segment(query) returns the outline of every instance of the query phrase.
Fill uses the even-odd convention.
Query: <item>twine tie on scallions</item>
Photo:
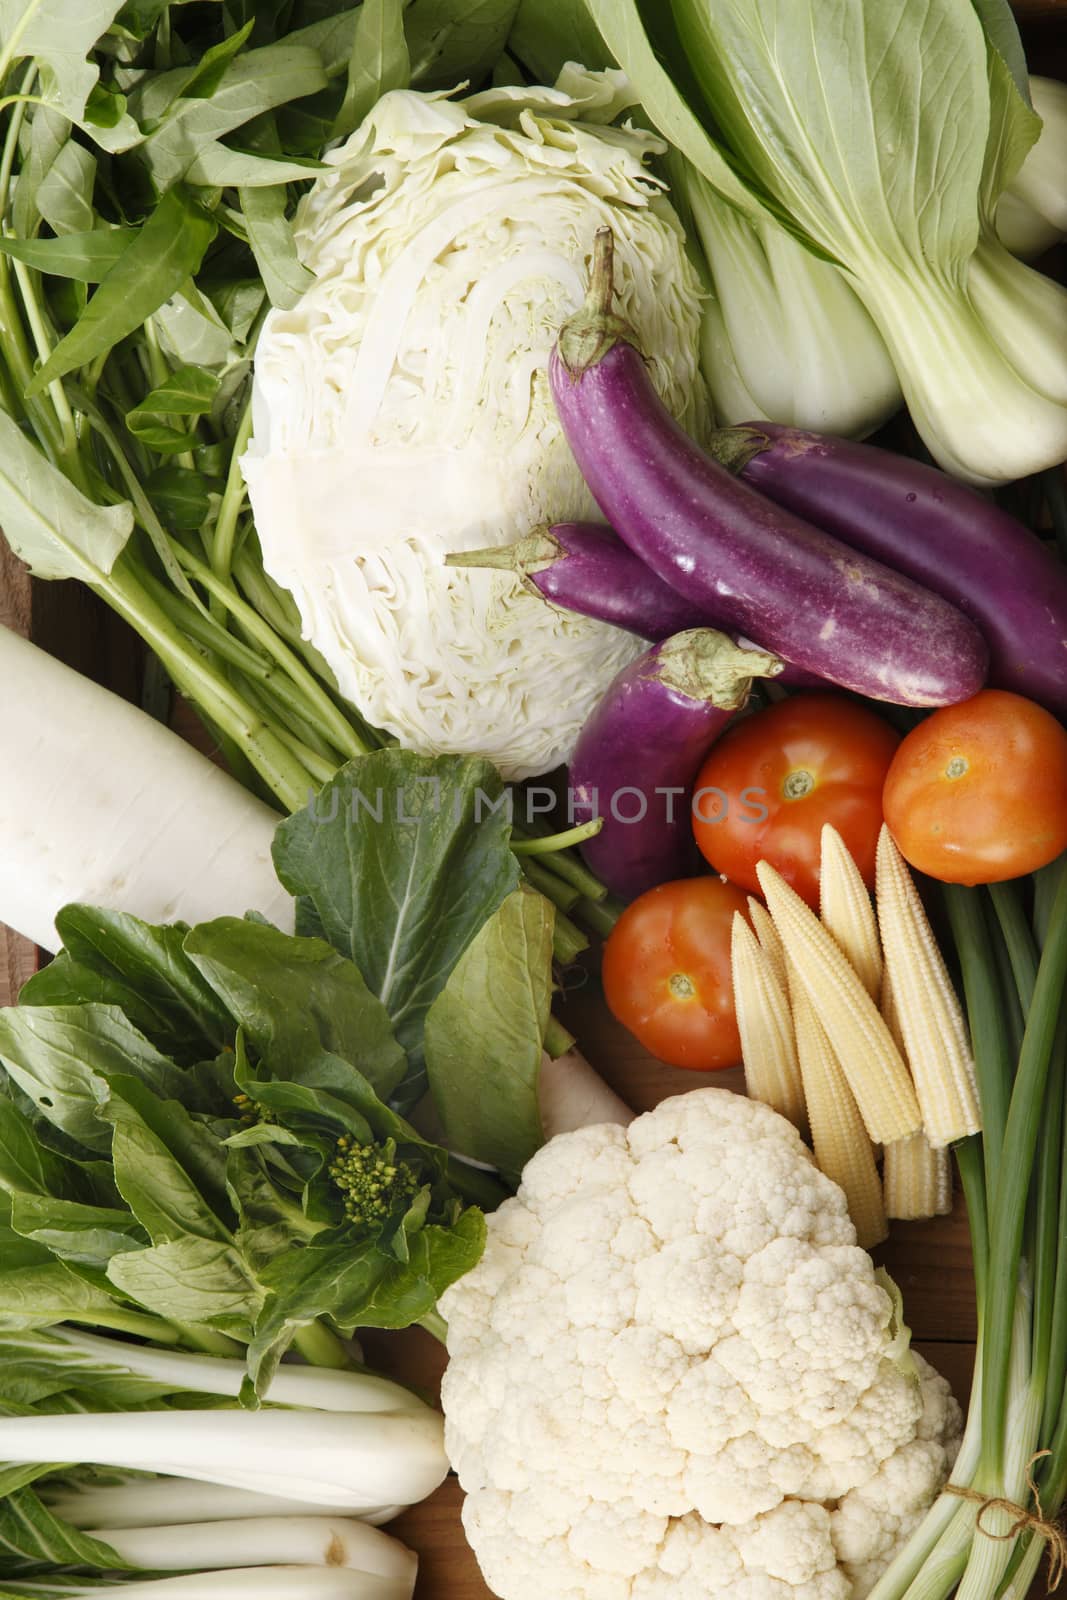
[[[945,1490],[947,1494],[980,1504],[975,1524],[976,1530],[995,1542],[1009,1542],[1023,1532],[1030,1532],[1047,1543],[1049,1556],[1048,1593],[1056,1592],[1067,1573],[1067,1534],[1058,1520],[1045,1518],[1041,1504],[1040,1494],[1033,1473],[1035,1463],[1052,1453],[1046,1449],[1033,1454],[1027,1468],[1027,1483],[1036,1509],[1032,1511],[1006,1497],[988,1497],[969,1487],[948,1484]],[[1002,1511],[1015,1519],[1008,1531],[996,1534],[983,1525],[983,1517],[992,1510]]]

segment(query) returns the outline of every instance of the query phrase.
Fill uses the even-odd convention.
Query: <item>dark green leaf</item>
[[[45,1264],[17,1267],[13,1270],[0,1270],[0,1328],[12,1330],[46,1327],[66,1320],[93,1324],[113,1314],[115,1309],[114,1299],[86,1278],[54,1259]]]
[[[305,1246],[322,1228],[322,1224],[308,1218],[300,1204],[277,1187],[273,1182],[259,1152],[248,1148],[235,1149],[231,1145],[227,1167],[229,1189],[240,1220],[234,1243],[254,1271],[296,1246]]]
[[[99,283],[117,263],[136,235],[132,230],[117,229],[65,234],[61,237],[41,239],[21,239],[0,236],[0,251],[42,272],[72,279],[86,283]]]
[[[0,1097],[0,1188],[12,1192],[55,1197],[60,1200],[86,1199],[87,1186],[77,1166],[41,1145],[30,1123],[11,1101]]]
[[[389,749],[352,761],[325,787],[313,805],[282,823],[276,835],[273,860],[283,885],[300,898],[302,931],[321,934],[353,961],[392,1017],[397,1038],[413,1062],[421,1065],[424,1016],[474,935],[518,884],[518,869],[509,847],[510,832],[499,775],[488,762],[450,757],[429,758]]]
[[[445,1288],[476,1266],[484,1250],[486,1230],[483,1214],[473,1207],[462,1213],[451,1227],[428,1225],[410,1240],[410,1261],[401,1264],[370,1241],[352,1244],[339,1241],[288,1252],[265,1267],[261,1275],[269,1291],[248,1352],[250,1369],[260,1394],[267,1389],[278,1362],[297,1330],[324,1315],[348,1330],[369,1326],[391,1328],[406,1327],[432,1311]]]
[[[330,1313],[333,1305],[364,1305],[387,1268],[388,1260],[372,1241],[352,1244],[336,1244],[323,1248],[310,1247],[288,1253],[260,1272],[261,1279],[272,1281],[248,1348],[248,1368],[258,1395],[267,1393],[278,1364],[299,1329]]]
[[[522,887],[509,896],[464,952],[426,1018],[425,1053],[430,1086],[450,1149],[516,1176],[544,1141],[537,1093],[544,1035],[552,997],[553,909],[541,895]]]
[[[147,412],[175,414],[195,416],[210,412],[220,387],[219,377],[198,366],[183,366],[172,373],[164,382],[153,389],[137,407],[127,413],[127,424],[132,426],[132,420]]]
[[[102,1112],[114,1126],[112,1157],[116,1182],[122,1196],[155,1244],[170,1242],[192,1235],[215,1241],[229,1240],[231,1211],[226,1189],[226,1154],[215,1135],[202,1123],[193,1120],[179,1103],[160,1099],[134,1079],[114,1079],[111,1085],[112,1092]]]
[[[47,1250],[17,1234],[11,1226],[12,1198],[6,1191],[0,1191],[0,1282],[4,1273],[51,1265],[53,1259]]]
[[[591,18],[583,0],[520,0],[508,42],[508,48],[529,69],[537,83],[553,84],[566,62],[576,62],[594,70],[614,65],[611,55]]]
[[[22,1488],[0,1502],[0,1569],[12,1575],[20,1571],[31,1572],[43,1567],[89,1567],[105,1571],[126,1569],[130,1563],[121,1559],[113,1549],[54,1516],[30,1488]]]
[[[145,481],[145,488],[155,508],[165,523],[177,531],[194,531],[202,527],[210,512],[211,507],[210,494],[213,487],[222,488],[198,472],[176,464],[156,468]]]
[[[490,70],[505,44],[516,13],[518,0],[412,0],[404,16],[414,81],[421,87],[451,87],[459,80],[467,79],[475,86]]]
[[[19,997],[22,1005],[51,1005],[101,999],[120,1006],[134,1025],[161,1051],[184,1063],[196,1061],[232,1045],[235,1027],[221,1002],[184,952],[185,924],[154,927],[129,914],[73,904],[59,911],[56,924],[66,951],[25,984]]]
[[[242,50],[252,31],[255,22],[251,20],[225,39],[207,49],[181,91],[182,98],[210,98],[215,92],[234,57]]]
[[[262,1293],[247,1271],[236,1249],[226,1242],[188,1235],[151,1248],[114,1257],[107,1274],[123,1294],[156,1315],[181,1323],[203,1324],[247,1338],[262,1300]]]
[[[140,1081],[151,1095],[180,1095],[185,1087],[183,1077],[175,1065],[157,1051],[116,1006],[89,1004],[72,1006],[8,1008],[0,1012],[0,1061],[12,1079],[33,1102],[40,1115],[91,1151],[107,1153],[111,1143],[109,1130],[97,1112],[107,1096],[107,1081],[117,1075],[128,1075]]]
[[[296,1063],[325,1050],[356,1066],[381,1097],[386,1099],[403,1077],[407,1062],[395,1039],[386,1009],[367,987],[357,967],[322,940],[291,937],[274,928],[236,918],[225,918],[196,927],[184,939],[187,953],[261,1056],[269,1056],[284,1071],[286,1062]]]
[[[177,187],[164,195],[126,251],[102,281],[76,326],[61,340],[29,388],[38,393],[51,380],[86,364],[135,331],[196,272],[215,233],[215,224],[186,192]]]
[[[170,424],[167,419],[173,416],[199,416],[210,412],[220,389],[221,381],[217,375],[197,366],[183,366],[162,384],[152,390],[140,404],[126,413],[126,424],[132,434],[150,449],[161,454],[181,452],[190,449],[193,435]]]
[[[35,1194],[14,1194],[12,1198],[12,1228],[23,1237],[46,1248],[63,1260],[105,1271],[112,1256],[125,1251],[144,1248],[148,1241],[143,1229],[128,1212],[86,1205]]]

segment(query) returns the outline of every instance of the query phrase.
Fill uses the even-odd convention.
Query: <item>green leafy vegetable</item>
[[[122,7],[113,0],[2,0],[0,7],[0,78],[5,78],[13,61],[34,57],[44,79],[48,98],[72,120],[80,120],[99,75],[98,65],[87,61],[101,35],[109,28]]]
[[[509,849],[510,830],[500,778],[488,763],[456,758],[428,758],[392,751],[370,755],[326,785],[311,806],[279,826],[274,859],[280,880],[300,900],[299,925],[305,933],[320,934],[355,963],[392,1018],[397,1038],[415,1064],[421,1065],[424,1018],[458,958],[485,920],[518,885],[518,869]]]
[[[0,522],[11,547],[38,578],[79,578],[88,583],[101,582],[114,566],[133,529],[133,513],[127,504],[105,507],[92,503],[82,492],[44,458],[9,415],[0,412]]]
[[[386,1008],[369,990],[358,968],[322,940],[290,938],[273,928],[236,919],[223,919],[197,928],[185,939],[185,950],[211,984],[258,1054],[277,1062],[298,1061],[321,1049],[343,1057],[361,1071],[382,1098],[388,1098],[405,1074],[405,1055],[394,1037]]]
[[[57,345],[27,390],[27,394],[37,393],[53,378],[59,377],[111,350],[117,342],[135,331],[195,274],[215,233],[215,223],[184,189],[175,188],[163,197],[142,228],[103,279],[75,327]]]
[[[542,896],[522,888],[512,893],[489,919],[460,958],[426,1018],[426,1059],[430,1087],[448,1142],[459,1152],[517,1176],[543,1141],[538,1091],[542,1044],[549,1017],[552,988],[552,907]]]

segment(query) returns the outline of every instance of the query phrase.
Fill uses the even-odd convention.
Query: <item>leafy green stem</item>
[[[344,1342],[319,1320],[299,1327],[294,1336],[294,1346],[310,1365],[331,1370],[348,1370],[356,1364]]]
[[[251,438],[253,422],[251,400],[246,403],[233,443],[227,477],[215,525],[210,551],[212,569],[220,580],[228,581],[231,574],[238,521],[246,499],[246,488],[240,462]]]
[[[1044,1098],[1060,1025],[1059,1018],[1067,972],[1067,859],[1061,863],[1049,934],[1042,953],[1022,1045],[990,1201],[990,1260],[997,1262],[996,1281],[990,1284],[984,1357],[982,1409],[986,1422],[983,1456],[990,1473],[999,1481],[1003,1474],[1006,1426],[1006,1406],[1011,1358],[1012,1332],[1028,1196],[1044,1111]]]
[[[367,753],[367,746],[311,673],[257,611],[240,597],[229,583],[220,578],[216,572],[183,547],[177,547],[177,559],[188,575],[224,606],[245,631],[266,654],[274,659],[300,691],[320,728],[346,759]]]
[[[286,743],[182,637],[163,611],[155,605],[124,558],[120,559],[105,586],[93,586],[145,640],[161,660],[180,691],[187,694],[237,744],[286,809],[293,812],[301,810],[313,785],[311,776]]]
[[[524,857],[550,855],[580,844],[596,836],[602,829],[603,819],[598,817],[592,821],[551,835],[516,839],[511,846],[515,854]],[[606,892],[596,879],[592,880],[601,893]]]
[[[418,1320],[418,1325],[430,1334],[443,1345],[447,1342],[448,1327],[442,1316],[435,1310],[428,1313]]]
[[[943,894],[961,966],[983,1118],[983,1146],[986,1189],[991,1195],[997,1171],[1009,1106],[1014,1063],[1004,1018],[999,979],[990,932],[984,914],[980,890],[951,885],[944,887]]]

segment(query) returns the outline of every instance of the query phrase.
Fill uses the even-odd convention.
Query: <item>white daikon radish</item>
[[[132,913],[150,922],[198,922],[255,909],[288,932],[293,928],[294,902],[277,881],[271,861],[271,842],[279,816],[160,723],[7,629],[0,628],[0,681],[4,711],[3,758],[0,781],[0,920],[47,950],[59,948],[53,918],[66,903],[83,902]]]

